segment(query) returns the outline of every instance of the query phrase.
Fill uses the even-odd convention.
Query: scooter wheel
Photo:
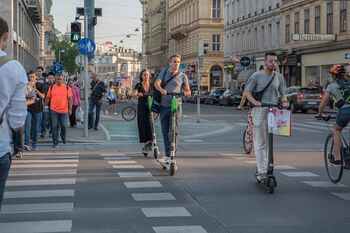
[[[143,153],[144,157],[147,157],[149,155],[147,153]]]
[[[275,182],[276,181],[272,178],[270,178],[267,180],[267,184],[269,191],[269,193],[272,193],[270,194],[274,193],[274,189],[276,185]]]
[[[175,165],[176,164],[172,163],[170,165],[169,171],[169,175],[172,176],[175,174]]]
[[[165,171],[167,167],[162,164],[163,171],[164,169]]]
[[[159,154],[159,150],[156,146],[156,148],[154,148],[153,153],[155,159],[157,159],[157,158]]]

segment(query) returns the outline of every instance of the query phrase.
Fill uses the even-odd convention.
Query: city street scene
[[[350,1],[305,0],[5,0],[0,0],[0,233],[318,233],[348,233],[350,228],[349,214],[350,206],[350,54]]]

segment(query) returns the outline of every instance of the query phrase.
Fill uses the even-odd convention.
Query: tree
[[[77,48],[77,44],[71,43],[69,35],[66,35],[61,33],[56,29],[52,29],[55,31],[54,36],[52,43],[52,49],[55,50],[55,54],[56,60],[57,62],[59,59],[59,51],[65,50],[62,52],[60,54],[61,63],[63,63],[64,70],[70,74],[71,75],[75,73],[78,69],[79,68],[75,63],[75,57],[80,54],[79,53]]]

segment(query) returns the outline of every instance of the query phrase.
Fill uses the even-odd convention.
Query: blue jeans
[[[5,188],[6,181],[7,179],[11,164],[11,157],[9,152],[1,157],[0,158],[0,208],[1,210],[1,205]]]
[[[171,134],[170,130],[172,126],[172,116],[171,107],[167,107],[161,106],[160,109],[160,119],[163,137],[163,139],[165,150],[165,154],[168,158],[170,155],[171,147]],[[182,106],[178,104],[178,111],[176,112],[175,133],[175,150],[176,152],[179,142],[179,118],[181,117],[182,113]]]
[[[90,98],[89,101],[88,118],[88,129],[93,128],[97,129],[99,122],[100,115],[100,111],[102,106],[102,102],[99,101],[93,98]],[[94,126],[93,125],[93,112],[95,105],[96,107],[96,114]]]
[[[61,130],[60,135],[63,141],[66,140],[66,127],[67,117],[67,113],[58,113],[52,110],[50,110],[51,122],[52,130],[52,134],[53,144],[58,144],[58,129],[60,126]]]
[[[48,125],[50,116],[49,109],[44,109],[43,113],[42,114],[41,126],[40,131],[41,134],[44,135],[46,134],[46,130]]]
[[[37,145],[38,132],[39,128],[41,112],[37,113],[32,113],[28,111],[27,114],[25,122],[24,139],[24,144],[26,145],[30,145],[30,138],[32,147],[36,147]]]

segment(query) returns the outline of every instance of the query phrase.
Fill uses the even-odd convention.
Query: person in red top
[[[46,104],[50,104],[50,112],[52,128],[53,148],[57,148],[59,146],[58,139],[58,128],[60,124],[61,131],[60,134],[63,144],[66,144],[66,123],[68,116],[72,114],[72,92],[70,88],[63,83],[63,74],[56,74],[55,79],[55,84],[50,87],[47,94],[46,100]]]

